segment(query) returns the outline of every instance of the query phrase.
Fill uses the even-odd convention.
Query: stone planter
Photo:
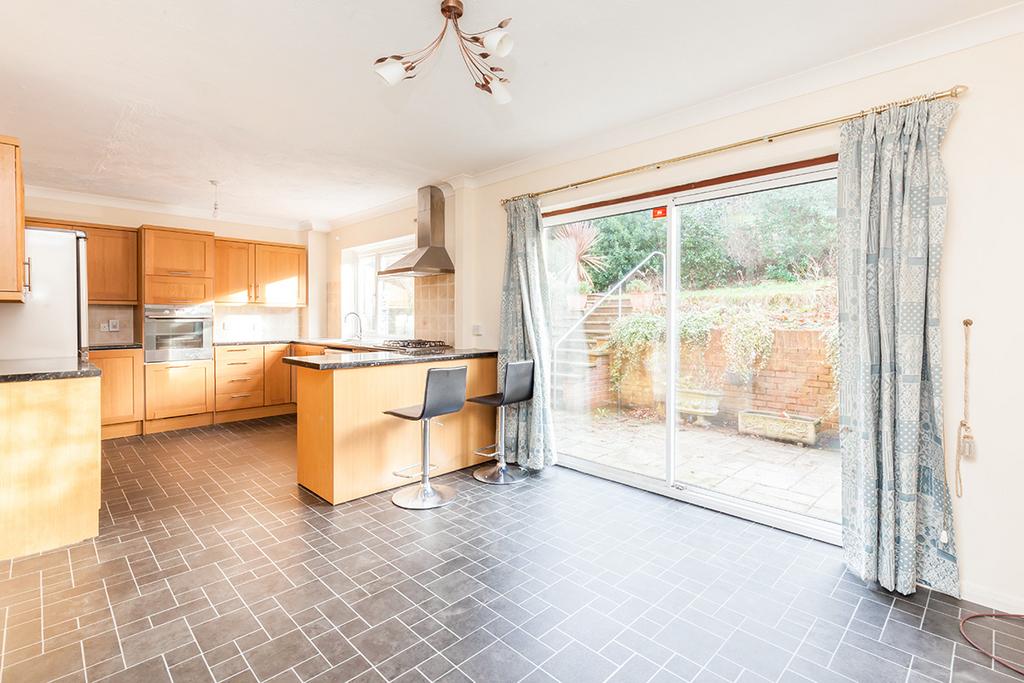
[[[795,415],[786,415],[765,411],[759,411],[747,410],[738,412],[738,429],[740,433],[753,435],[810,446],[814,446],[817,441],[817,430],[821,419]]]
[[[677,408],[679,412],[694,417],[695,424],[708,427],[709,423],[706,418],[717,415],[719,411],[719,403],[724,395],[721,391],[680,388],[677,393]]]

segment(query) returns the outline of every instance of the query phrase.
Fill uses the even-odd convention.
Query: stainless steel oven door
[[[144,354],[145,362],[153,362],[212,359],[213,355],[212,339],[213,317],[204,315],[205,310],[186,309],[168,310],[163,307],[147,307],[144,323]]]

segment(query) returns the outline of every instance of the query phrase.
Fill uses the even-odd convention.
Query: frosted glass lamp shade
[[[400,61],[389,59],[373,66],[374,71],[384,80],[387,85],[393,86],[403,80],[407,74],[405,67]]]
[[[497,104],[506,104],[510,102],[512,98],[510,90],[498,80],[494,80],[489,85],[491,90],[491,94]]]
[[[484,48],[491,54],[498,57],[505,57],[511,52],[514,42],[511,36],[503,29],[498,28],[487,32],[482,36]]]

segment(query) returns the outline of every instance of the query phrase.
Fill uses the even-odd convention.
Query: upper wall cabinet
[[[255,260],[255,244],[248,242],[217,239],[215,243],[216,267],[214,282],[215,300],[220,303],[246,304],[254,301]]]
[[[307,269],[306,252],[305,248],[255,244],[255,301],[262,304],[285,307],[294,306],[305,306],[307,302]]]
[[[302,247],[256,243],[227,239],[217,239],[216,244],[216,261],[215,290],[217,302],[242,304],[251,303],[282,307],[304,306],[307,302],[307,272],[306,249]]]
[[[25,269],[24,238],[24,191],[20,143],[16,139],[0,136],[0,301],[24,302],[24,273]]]
[[[210,233],[146,226],[141,226],[144,304],[188,305],[209,302],[214,299],[213,280],[215,269],[214,236]]]
[[[215,269],[215,260],[214,239],[212,234],[170,229],[156,228],[149,226],[143,226],[144,244],[143,248],[145,275],[154,275],[213,278]]]
[[[87,236],[87,259],[88,294],[90,303],[111,304],[136,304],[138,300],[138,234],[136,230],[124,229],[82,227]]]

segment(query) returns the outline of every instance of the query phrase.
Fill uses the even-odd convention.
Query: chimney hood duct
[[[445,247],[445,201],[443,191],[435,186],[425,186],[418,189],[417,248],[388,267],[378,272],[378,276],[403,276],[422,277],[454,273],[454,265]]]

